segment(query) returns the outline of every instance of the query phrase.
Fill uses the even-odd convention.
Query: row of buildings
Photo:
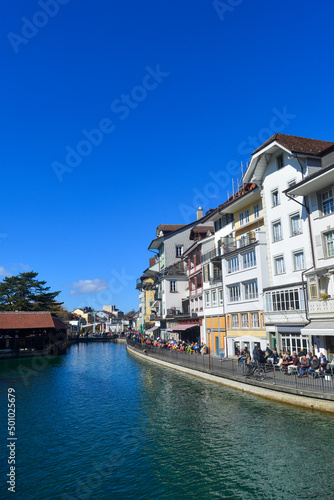
[[[147,248],[156,255],[149,259],[149,266],[136,282],[139,293],[139,310],[138,327],[156,337],[193,340],[198,339],[207,345],[212,354],[230,356],[247,346],[251,351],[256,344],[264,348],[268,342],[273,348],[293,351],[302,348],[326,353],[330,360],[334,353],[334,143],[276,133],[253,153],[239,188],[236,193],[216,208],[204,214],[201,208],[197,211],[197,220],[187,225],[158,225],[155,237]]]
[[[80,333],[83,334],[96,333],[100,334],[109,333],[121,333],[130,329],[136,326],[135,312],[131,313],[125,314],[113,305],[106,305],[99,311],[95,311],[88,307],[75,309],[73,312],[69,313],[69,320],[68,322],[71,327],[71,333],[76,334]]]

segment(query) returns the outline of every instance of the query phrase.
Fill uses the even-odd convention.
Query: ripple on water
[[[73,345],[67,355],[55,358],[42,370],[24,382],[21,367],[29,368],[29,360],[0,363],[1,391],[5,393],[9,385],[17,388],[17,427],[19,439],[18,468],[18,486],[23,499],[62,499],[65,494],[71,498],[118,499],[195,499],[220,498],[243,499],[313,498],[333,498],[331,477],[334,440],[332,416],[274,403],[234,391],[138,360],[126,353],[125,347],[113,344]]]

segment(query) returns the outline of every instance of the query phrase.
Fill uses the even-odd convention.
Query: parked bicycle
[[[252,378],[252,377],[259,381],[264,380],[266,376],[266,369],[259,364],[255,363],[246,363],[245,366],[247,370],[245,374],[246,379],[247,378]]]

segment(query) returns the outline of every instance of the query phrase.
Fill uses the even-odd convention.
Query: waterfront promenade
[[[151,345],[143,344],[127,339],[127,349],[134,354],[150,361],[208,380],[246,392],[270,399],[290,404],[334,413],[334,379],[331,375],[314,378],[300,378],[296,375],[288,375],[283,372],[272,367],[265,371],[263,380],[258,380],[254,377],[244,374],[244,365],[239,365],[235,359],[223,359],[208,355],[198,355],[155,347]]]

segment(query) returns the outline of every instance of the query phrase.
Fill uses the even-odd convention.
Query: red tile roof
[[[157,228],[157,233],[156,231],[157,236],[159,235],[161,231],[165,234],[176,231],[186,226],[184,225],[178,225],[164,224],[160,224]]]
[[[295,136],[284,134],[276,133],[252,153],[253,155],[260,151],[264,148],[271,143],[275,141],[287,149],[292,152],[297,153],[309,154],[318,156],[319,155],[328,148],[334,145],[334,142],[326,141]]]
[[[67,325],[58,318],[52,317],[51,313],[47,312],[0,312],[0,330],[21,329],[36,329],[40,328],[43,329],[47,328],[66,329]]]

